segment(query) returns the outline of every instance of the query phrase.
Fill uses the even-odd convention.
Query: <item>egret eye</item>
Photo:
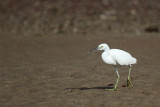
[[[100,46],[100,48],[103,48],[103,46]]]

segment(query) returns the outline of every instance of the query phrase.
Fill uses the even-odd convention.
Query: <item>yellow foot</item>
[[[117,87],[117,83],[113,88],[105,89],[107,91],[117,91],[118,90]]]
[[[130,87],[130,86],[133,87],[133,84],[132,84],[130,79],[128,77],[127,82],[127,86]]]

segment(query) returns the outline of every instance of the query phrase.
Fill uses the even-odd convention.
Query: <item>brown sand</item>
[[[160,105],[160,46],[160,38],[159,34],[147,34],[149,35],[142,34],[139,36],[131,36],[129,33],[128,36],[119,36],[112,37],[105,35],[93,35],[90,34],[86,35],[59,35],[40,37],[36,37],[5,35],[1,35],[0,44],[0,107],[159,107]],[[90,49],[97,47],[97,45],[104,42],[105,42],[112,48],[118,48],[130,52],[138,60],[138,64],[134,65],[131,73],[133,88],[123,87],[126,83],[128,72],[128,67],[120,67],[119,72],[121,77],[119,82],[118,91],[105,91],[104,88],[112,87],[116,80],[116,74],[112,66],[103,63],[100,56],[101,52],[96,52],[87,57],[84,57]]]

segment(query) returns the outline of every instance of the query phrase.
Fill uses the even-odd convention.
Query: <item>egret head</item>
[[[105,50],[103,51],[109,50],[109,46],[107,44],[103,43],[104,44],[100,44],[97,48],[93,49],[90,51],[89,50],[89,54],[95,52],[93,51],[101,50]]]
[[[109,46],[107,44],[103,43],[104,44],[100,44],[97,49],[98,50],[109,50]]]

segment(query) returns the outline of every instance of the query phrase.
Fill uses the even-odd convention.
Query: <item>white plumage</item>
[[[136,64],[136,61],[138,61],[127,52],[119,49],[110,49],[108,45],[104,43],[102,44],[100,44],[97,49],[98,50],[104,50],[104,52],[102,54],[102,58],[105,63],[115,65],[119,65],[117,64],[122,65],[127,65]]]
[[[102,58],[105,63],[115,65],[119,64],[120,65],[127,65],[136,64],[136,59],[129,54],[129,53],[119,49],[109,49],[111,50],[104,51],[102,54]]]
[[[129,72],[127,80],[127,86],[131,86],[129,85],[133,86],[131,82],[130,74],[131,70],[131,66],[132,64],[136,64],[137,61],[136,58],[135,58],[130,55],[131,54],[127,52],[119,49],[110,49],[108,45],[104,43],[102,45],[101,43],[98,47],[98,48],[92,50],[91,52],[93,52],[95,50],[103,50],[104,52],[102,54],[102,58],[105,63],[113,65],[115,68],[115,70],[117,74],[117,81],[115,87],[114,85],[114,89],[105,89],[108,90],[117,90],[117,88],[118,82],[120,77],[117,69],[117,65],[125,65],[129,66]]]

